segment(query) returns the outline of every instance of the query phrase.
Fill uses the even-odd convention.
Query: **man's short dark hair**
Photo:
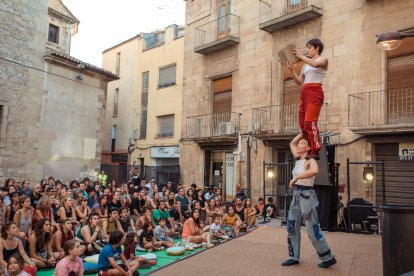
[[[158,219],[158,222],[165,221],[166,221],[166,218],[164,217],[162,217]]]
[[[259,196],[258,201],[264,201],[264,200],[261,196],[260,198]]]
[[[117,244],[120,243],[124,235],[124,233],[120,231],[117,230],[113,232],[110,235],[109,239],[109,243],[113,245],[113,244]]]
[[[273,202],[273,197],[268,197],[268,202]]]
[[[312,38],[314,39],[310,39],[307,43],[306,46],[310,45],[314,47],[316,50],[318,47],[318,53],[320,54],[322,53],[324,48],[324,43],[323,45],[322,41],[317,38]]]
[[[119,212],[118,208],[114,207],[111,207],[109,211],[110,215],[111,214],[116,211],[117,212]]]

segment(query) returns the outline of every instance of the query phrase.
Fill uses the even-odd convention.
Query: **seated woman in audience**
[[[37,223],[34,232],[30,234],[29,241],[29,248],[30,256],[32,260],[36,265],[39,268],[54,267],[56,262],[56,258],[59,253],[54,254],[52,250],[52,246],[51,242],[52,238],[51,229],[51,225],[50,220],[46,218],[41,218]]]
[[[7,268],[7,263],[10,257],[15,254],[20,254],[28,265],[35,265],[32,261],[28,256],[25,251],[23,245],[21,241],[18,237],[19,230],[16,225],[12,222],[8,222],[1,228],[0,249],[0,264]]]
[[[227,210],[226,211],[226,207],[222,199],[221,195],[217,195],[215,198],[216,206],[217,207],[220,209],[223,215],[225,214]]]
[[[8,207],[7,205],[6,214],[6,221],[9,222],[9,221],[12,222],[14,221],[14,216],[16,212],[20,209],[20,204],[19,202],[20,198],[18,193],[17,192],[10,194],[11,202],[11,203]]]
[[[207,208],[207,206],[203,191],[202,189],[198,189],[196,193],[195,200],[200,202],[201,206],[205,211]]]
[[[26,196],[22,196],[20,199],[20,209],[15,213],[14,218],[13,220],[15,225],[19,228],[20,232],[19,231],[18,237],[23,240],[27,238],[31,234],[32,230],[32,222],[33,214],[31,206],[31,202],[30,198]]]
[[[120,214],[119,221],[120,224],[124,233],[128,233],[130,231],[136,232],[136,230],[135,225],[133,221],[130,217],[129,215],[129,211],[127,207],[122,207],[119,211]]]
[[[5,203],[4,202],[2,197],[0,197],[0,226],[4,225],[6,222],[6,217],[7,207]],[[11,204],[10,202],[9,206]]]
[[[8,262],[7,263],[7,276],[29,276],[31,275],[24,271],[24,261],[20,255],[15,254],[10,257]]]
[[[34,212],[33,220],[32,224],[32,228],[34,228],[37,222],[38,221],[43,218],[47,218],[50,220],[53,227],[58,226],[55,222],[53,214],[53,211],[52,206],[54,202],[54,196],[43,195],[40,200],[36,209]]]
[[[222,221],[223,215],[224,214],[219,207],[216,206],[216,202],[214,198],[211,198],[209,201],[207,210],[206,208],[207,222],[210,226],[211,225],[213,221],[212,222],[214,216],[218,216],[220,217],[220,221]]]
[[[55,232],[52,237],[52,248],[53,252],[57,252],[59,254],[58,258],[62,258],[64,255],[64,245],[66,241],[74,239],[75,237],[73,230],[73,226],[70,219],[65,219],[61,224],[58,231]],[[85,246],[82,246],[82,254],[85,252],[86,248]]]
[[[248,227],[248,230],[255,226],[256,222],[256,210],[252,204],[251,199],[246,197],[245,206],[247,218],[246,219]]]
[[[121,194],[121,201],[123,206],[128,207],[131,205],[131,198],[128,187],[128,183],[127,185],[126,183],[122,185]]]
[[[86,249],[88,253],[94,253],[95,251],[93,244],[96,241],[102,238],[101,233],[101,228],[99,224],[99,215],[92,213],[89,217],[87,224],[81,228],[79,232],[76,234],[76,238],[80,240],[83,243],[85,243]]]
[[[108,197],[105,195],[103,195],[99,197],[97,206],[94,206],[92,213],[94,213],[98,214],[99,218],[99,223],[102,230],[102,238],[104,239],[108,238],[106,237],[108,236],[106,231],[108,227],[108,214],[107,203]]]
[[[154,192],[153,197],[149,199],[149,203],[150,207],[154,210],[157,209],[158,204],[160,200],[160,196],[158,192]],[[155,185],[154,189],[156,187]]]
[[[207,220],[207,216],[206,209],[208,208],[202,207],[202,206],[200,202],[199,201],[195,201],[194,204],[194,208],[196,208],[200,210],[200,221],[207,222],[208,224]]]
[[[65,275],[72,276],[70,275],[79,276],[84,276],[83,261],[79,256],[83,254],[82,251],[82,247],[79,241],[73,240],[69,240],[64,243],[63,249],[65,257],[59,261],[56,267],[54,275],[57,276]]]
[[[72,195],[67,193],[67,189],[66,187],[62,187],[58,192],[56,198],[61,202],[66,199],[67,196],[72,196]]]
[[[155,242],[152,223],[150,221],[146,221],[143,226],[142,228],[143,230],[140,236],[139,243],[140,247],[147,250],[148,252],[152,252],[154,250],[162,250],[162,242],[156,241]]]
[[[199,218],[200,214],[200,210],[198,209],[193,209],[191,212],[190,218],[187,219],[184,224],[182,236],[183,239],[192,243],[199,244],[207,242],[207,247],[213,246],[211,243],[211,237],[209,232],[204,232],[200,225],[200,221]]]
[[[77,224],[78,222],[76,218],[76,214],[75,209],[73,206],[73,201],[72,197],[68,196],[63,200],[62,204],[63,204],[58,210],[58,214],[60,222],[61,221],[63,221],[67,219],[71,219],[71,221],[73,224]]]
[[[239,230],[239,228],[242,223],[242,222],[237,214],[235,214],[235,210],[233,206],[230,205],[228,208],[228,213],[224,216],[223,220],[223,224],[222,228],[226,231],[228,237],[237,236],[238,236]]]
[[[170,192],[167,197],[166,205],[168,210],[172,210],[170,209],[173,208],[175,204],[175,194],[172,192]]]
[[[188,189],[186,195],[187,198],[189,202],[189,205],[191,206],[191,210],[193,208],[195,199],[194,190],[192,189]]]
[[[91,212],[91,211],[88,205],[88,199],[85,197],[81,197],[80,202],[80,203],[75,209],[76,216],[81,225],[83,225],[87,220]]]
[[[155,223],[152,218],[152,212],[150,208],[144,207],[144,214],[140,217],[137,219],[136,226],[137,227],[141,229],[143,229],[144,224],[148,221],[152,225],[152,229],[155,229],[156,226]]]

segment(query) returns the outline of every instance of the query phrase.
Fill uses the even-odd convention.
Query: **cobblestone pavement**
[[[318,258],[306,233],[306,229],[302,226],[302,243],[300,264],[290,267],[282,267],[281,263],[287,259],[286,227],[280,227],[276,220],[258,229],[246,235],[204,251],[194,256],[176,263],[166,268],[152,274],[153,275],[239,275],[256,275],[260,276],[275,275],[348,275],[356,276],[361,275],[367,276],[376,275],[382,275],[381,236],[375,235],[352,234],[340,232],[325,232],[328,243],[336,256],[338,263],[329,269],[322,269],[317,266]]]

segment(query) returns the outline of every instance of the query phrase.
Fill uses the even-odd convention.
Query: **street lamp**
[[[267,177],[270,179],[274,178],[275,174],[275,167],[273,166],[268,166],[267,169]]]
[[[374,178],[374,169],[368,162],[367,166],[364,166],[363,171],[363,179],[366,181],[372,181]]]
[[[381,48],[387,51],[396,49],[397,48],[401,45],[402,41],[403,38],[410,37],[414,37],[414,33],[410,33],[390,32],[385,32],[377,36],[378,38],[376,42],[377,45]]]

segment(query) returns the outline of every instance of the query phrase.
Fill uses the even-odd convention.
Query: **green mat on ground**
[[[145,275],[161,267],[172,263],[178,260],[186,257],[197,252],[203,250],[199,248],[192,251],[186,251],[183,255],[177,256],[172,256],[167,254],[165,250],[163,251],[157,251],[151,252],[158,256],[157,257],[157,264],[148,269],[139,269],[140,275]],[[54,269],[50,270],[43,270],[37,271],[37,276],[50,276],[54,274]],[[137,256],[146,254],[148,252],[140,252],[136,251]],[[94,276],[97,274],[85,274],[85,276]]]

